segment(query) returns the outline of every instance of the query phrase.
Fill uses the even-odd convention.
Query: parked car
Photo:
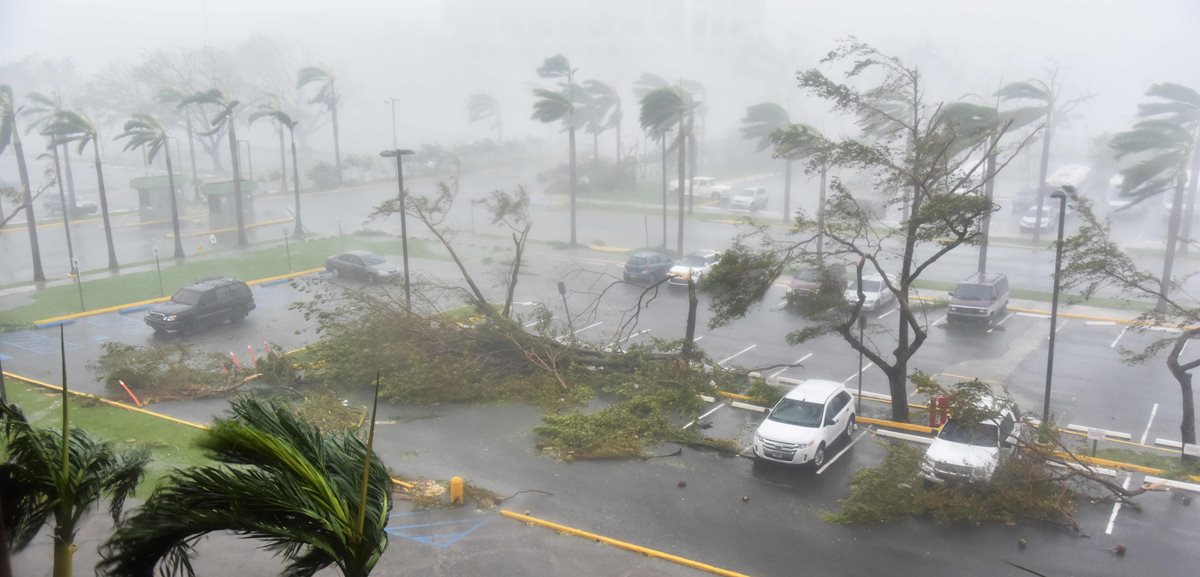
[[[689,277],[697,284],[705,273],[720,260],[721,255],[718,251],[710,250],[702,250],[687,254],[668,270],[668,285],[687,287]]]
[[[649,284],[657,281],[666,276],[671,268],[675,263],[674,259],[664,254],[650,251],[644,251],[633,254],[625,264],[623,277],[625,281],[643,282]]]
[[[895,295],[887,286],[882,275],[863,275],[862,280],[862,291],[864,296],[862,310],[867,311],[877,311],[884,305],[895,300]],[[859,302],[857,279],[851,277],[844,292],[845,300],[849,305],[853,306]]]
[[[1042,209],[1041,219],[1038,218],[1038,207],[1035,205],[1028,208],[1020,220],[1020,231],[1048,230],[1057,225],[1059,210],[1057,204],[1057,200],[1053,203],[1049,202],[1044,203]]]
[[[144,317],[144,322],[155,329],[156,334],[172,330],[182,333],[191,331],[206,325],[218,323],[227,319],[235,323],[242,321],[250,311],[256,307],[251,290],[243,281],[229,278],[214,278],[199,281],[174,293],[170,301],[153,306]]]
[[[840,383],[823,380],[809,380],[801,383],[788,392],[770,411],[755,432],[752,450],[755,457],[763,460],[797,464],[811,463],[815,468],[825,463],[827,448],[841,436],[850,437],[856,429],[856,417],[851,395]]]
[[[730,208],[734,209],[751,210],[751,211],[765,208],[767,205],[767,192],[765,188],[759,187],[753,188],[745,188],[733,195],[730,201]]]
[[[785,291],[785,295],[789,300],[814,294],[819,291],[824,283],[833,283],[832,286],[839,292],[844,292],[848,281],[845,267],[841,265],[827,265],[823,267],[814,266],[805,268],[793,274]]]
[[[681,192],[684,196],[690,196],[694,193],[698,197],[708,197],[714,200],[727,200],[730,198],[732,189],[728,186],[719,184],[717,179],[713,177],[703,176],[694,176],[691,180],[692,185]],[[673,192],[679,193],[679,183],[678,179],[673,179],[670,183],[670,187]]]
[[[76,194],[74,210],[72,210],[70,216],[84,216],[94,214],[99,211],[97,203],[82,195]],[[47,195],[43,202],[43,208],[48,214],[52,215],[61,213],[64,205],[63,201],[56,195]]]
[[[374,282],[391,279],[397,277],[401,271],[396,265],[390,263],[382,256],[366,251],[357,250],[344,253],[327,258],[325,267],[328,272],[335,276],[344,276],[348,278],[361,278],[369,282]]]
[[[1009,300],[1009,285],[1006,275],[999,273],[974,273],[957,285],[949,295],[947,322],[965,322],[977,321],[989,324],[1006,314]]]
[[[996,410],[998,417],[994,419],[989,418],[977,423],[964,423],[951,416],[943,425],[925,454],[920,465],[921,474],[928,483],[939,484],[956,481],[971,482],[988,482],[1003,458],[1017,454],[1022,428],[1019,411],[1014,403],[985,397],[982,402]]]

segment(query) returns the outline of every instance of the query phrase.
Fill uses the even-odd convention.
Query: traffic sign
[[[217,243],[217,239],[215,235],[216,234],[210,234],[209,237],[209,242],[210,244],[215,246]]]

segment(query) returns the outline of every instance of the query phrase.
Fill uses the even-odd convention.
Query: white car
[[[1057,225],[1059,208],[1058,210],[1057,201],[1053,204],[1047,202],[1043,204],[1041,217],[1040,221],[1038,218],[1038,208],[1036,205],[1029,207],[1020,220],[1020,228],[1022,231],[1043,230],[1048,230]]]
[[[770,411],[755,432],[752,450],[755,458],[776,462],[796,464],[810,463],[816,468],[824,464],[828,447],[841,436],[850,437],[856,429],[856,417],[851,395],[842,384],[824,380],[809,380],[801,383],[788,392]]]
[[[668,285],[687,287],[689,277],[697,284],[703,275],[720,260],[721,255],[718,251],[710,250],[702,250],[687,254],[674,265],[668,272]]]
[[[767,192],[765,188],[758,187],[754,188],[746,188],[734,194],[730,202],[730,209],[752,210],[750,211],[761,209],[767,207]]]
[[[887,286],[882,275],[863,275],[862,280],[862,289],[863,297],[862,311],[877,311],[884,305],[895,300],[895,295]],[[856,305],[859,300],[858,294],[859,290],[857,279],[852,276],[844,292],[844,297],[847,303],[852,306]]]
[[[989,398],[983,401],[999,410],[999,418],[966,425],[952,418],[946,421],[927,450],[920,465],[921,475],[927,482],[941,484],[951,481],[986,482],[991,479],[1003,456],[1017,453],[1022,426],[1016,406],[1012,402],[1004,403]]]

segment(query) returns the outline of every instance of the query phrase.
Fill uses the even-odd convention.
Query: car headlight
[[[807,442],[800,442],[796,444],[799,449],[801,449],[809,447],[813,445],[814,443],[813,441],[809,441]]]
[[[177,316],[175,315],[169,315],[164,318],[164,320],[168,322],[172,322],[176,320]]]

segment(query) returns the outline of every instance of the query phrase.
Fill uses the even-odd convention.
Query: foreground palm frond
[[[285,576],[309,576],[330,565],[337,565],[346,577],[368,576],[387,546],[386,523],[391,507],[391,480],[378,458],[371,458],[365,524],[358,528],[359,492],[367,446],[353,434],[326,434],[298,417],[281,402],[245,398],[233,402],[233,419],[219,420],[199,443],[223,466],[197,467],[172,473],[136,515],[125,521],[103,547],[100,574],[151,577],[160,564],[162,573],[193,575],[190,559],[195,543],[207,533],[229,531],[246,538],[266,541],[264,548],[286,559]]]

